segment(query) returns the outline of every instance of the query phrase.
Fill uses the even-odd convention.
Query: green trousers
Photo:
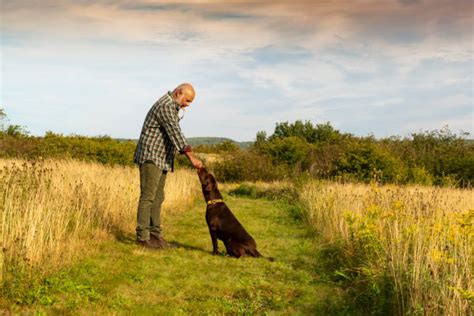
[[[140,195],[137,216],[137,220],[138,224],[136,230],[137,236],[137,240],[146,240],[150,239],[150,235],[161,237],[160,215],[161,211],[161,206],[164,200],[164,189],[166,177],[166,172],[162,171],[154,164],[150,162],[146,162],[140,165]]]

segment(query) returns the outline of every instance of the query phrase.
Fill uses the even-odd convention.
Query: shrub
[[[254,151],[237,151],[226,156],[223,161],[217,162],[213,165],[214,172],[220,181],[242,181],[246,180],[251,181],[271,181],[285,178],[287,175],[287,167],[280,165],[275,165],[269,157],[258,153]]]
[[[433,178],[429,172],[423,167],[414,167],[409,169],[407,176],[406,182],[415,184],[428,185],[432,185],[433,183]]]
[[[361,145],[351,148],[345,152],[337,162],[335,173],[338,176],[352,178],[361,181],[368,182],[375,179],[384,183],[389,182],[396,182],[402,178],[401,169],[402,165],[400,161],[389,153],[383,151],[374,144],[370,143],[362,143]]]
[[[68,136],[47,132],[44,137],[33,137],[29,136],[21,137],[4,135],[0,140],[0,157],[9,157],[33,159],[38,157],[47,158],[72,158],[87,161],[94,161],[104,164],[133,165],[133,155],[135,148],[135,143],[131,141],[122,142],[114,140],[107,136],[91,137],[78,136],[76,135]]]
[[[301,164],[305,162],[311,149],[310,144],[305,140],[299,137],[291,136],[292,137],[280,138],[275,138],[269,142],[263,147],[261,149],[264,153],[270,156],[275,162],[287,164],[289,166],[296,166],[297,164]]]
[[[408,168],[423,168],[429,173],[432,179],[432,183],[436,185],[443,185],[448,182],[450,183],[454,181],[457,185],[464,187],[469,187],[474,179],[474,143],[466,139],[470,135],[467,133],[455,134],[446,127],[440,130],[427,131],[420,133],[413,133],[410,138],[401,139],[394,137],[380,141],[384,149],[399,157]],[[407,179],[411,182],[410,174]],[[448,176],[451,180],[447,181]]]

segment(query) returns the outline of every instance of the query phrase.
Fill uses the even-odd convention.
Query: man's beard
[[[185,108],[184,107],[180,107],[179,111],[178,112],[178,117],[179,121],[183,119],[184,117],[185,112]],[[180,113],[182,113],[181,115],[180,117]]]

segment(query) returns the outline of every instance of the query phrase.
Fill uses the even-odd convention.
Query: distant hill
[[[229,141],[234,143],[238,145],[240,148],[244,149],[250,147],[250,146],[253,142],[249,141],[245,142],[238,142],[228,138],[212,137],[189,137],[191,138],[187,138],[187,140],[190,144],[191,146],[204,145],[213,145],[221,143],[225,141]]]
[[[230,141],[238,145],[241,149],[245,149],[249,147],[254,143],[250,141],[242,142],[238,142],[228,138],[214,137],[189,137],[191,138],[186,138],[189,143],[191,146],[204,145],[213,145],[221,143],[225,141]],[[135,139],[126,139],[116,138],[115,140],[122,142],[132,141],[136,143],[139,140]]]

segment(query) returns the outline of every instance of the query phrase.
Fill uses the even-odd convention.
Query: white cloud
[[[328,120],[345,131],[385,135],[387,126],[396,134],[405,130],[404,126],[424,125],[424,121],[413,117],[408,110],[414,103],[420,111],[437,111],[438,116],[447,108],[457,109],[473,102],[470,90],[473,81],[472,16],[466,13],[466,2],[422,1],[407,6],[398,2],[367,0],[355,2],[301,2],[275,1],[251,3],[239,1],[231,2],[139,2],[117,1],[45,2],[39,8],[28,2],[9,3],[2,13],[2,30],[6,34],[2,46],[2,78],[1,101],[14,120],[29,127],[37,135],[48,129],[66,133],[95,134],[110,134],[117,137],[137,137],[146,111],[160,95],[182,81],[192,81],[197,87],[196,105],[187,113],[183,126],[187,134],[195,136],[226,136],[242,140],[252,138],[258,130],[272,131],[276,121],[308,119],[320,122]],[[445,119],[472,131],[465,121],[453,115]],[[426,120],[427,127],[441,120]],[[203,118],[212,123],[203,126]]]

